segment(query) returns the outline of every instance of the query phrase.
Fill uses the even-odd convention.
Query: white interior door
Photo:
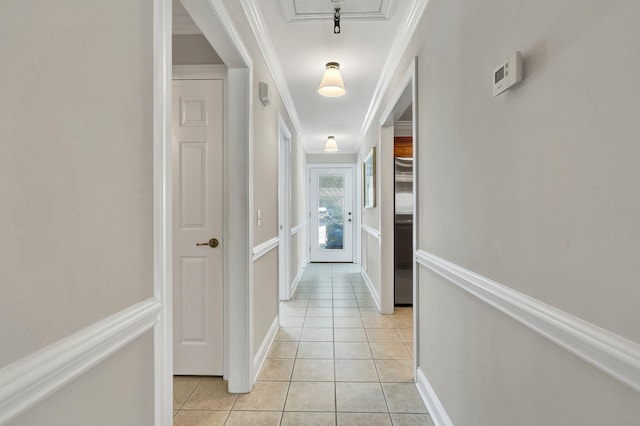
[[[222,214],[223,186],[223,80],[173,80],[173,141],[172,145],[173,167],[173,290],[174,374],[187,375],[223,375],[223,249],[215,243],[222,244],[223,220]]]
[[[353,262],[353,231],[355,215],[353,198],[354,190],[353,186],[354,178],[353,167],[335,167],[331,168],[310,168],[310,202],[311,238],[310,261],[315,262]]]

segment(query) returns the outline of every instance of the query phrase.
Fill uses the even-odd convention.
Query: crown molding
[[[272,39],[268,31],[262,14],[255,0],[241,0],[241,4],[244,10],[250,26],[255,37],[260,50],[264,58],[286,110],[300,142],[304,149],[308,152],[308,147],[305,145],[298,114],[294,104],[279,61],[276,54]]]
[[[401,24],[400,29],[390,49],[389,54],[381,71],[379,80],[371,100],[360,130],[360,141],[363,140],[372,123],[374,118],[380,107],[383,97],[391,82],[411,39],[426,8],[429,0],[413,0],[410,10],[404,22]]]
[[[280,0],[284,17],[286,22],[324,21],[333,21],[333,12],[321,13],[317,13],[297,14],[294,4],[294,0]],[[355,21],[360,20],[389,20],[395,0],[383,0],[380,11],[378,12],[341,12],[340,17],[342,21],[349,20]],[[340,3],[336,3],[337,7]]]

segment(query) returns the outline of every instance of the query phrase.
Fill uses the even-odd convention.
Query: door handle
[[[219,241],[215,238],[211,238],[208,242],[204,243],[197,243],[196,246],[211,246],[209,247],[214,248],[218,247],[219,243]]]

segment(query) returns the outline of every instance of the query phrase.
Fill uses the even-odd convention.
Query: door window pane
[[[318,186],[319,190],[318,195],[318,248],[324,250],[330,250],[343,249],[344,196],[344,175],[324,175],[319,177]]]

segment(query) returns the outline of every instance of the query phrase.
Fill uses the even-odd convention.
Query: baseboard
[[[372,297],[373,298],[379,312],[382,312],[381,305],[381,301],[380,296],[367,272],[363,269],[361,269],[361,274],[367,286]]]
[[[259,348],[254,358],[253,365],[254,369],[254,373],[253,382],[255,383],[260,372],[262,368],[275,337],[277,332],[279,328],[279,318],[280,317],[276,316],[271,326]]]
[[[418,367],[417,372],[417,385],[418,391],[427,408],[428,411],[433,421],[436,426],[453,426],[453,424],[428,380],[422,369]]]
[[[290,286],[290,293],[289,293],[291,297],[295,294],[295,292],[304,272],[305,267],[307,263],[305,262],[306,263],[302,263],[298,270],[297,274]]]

